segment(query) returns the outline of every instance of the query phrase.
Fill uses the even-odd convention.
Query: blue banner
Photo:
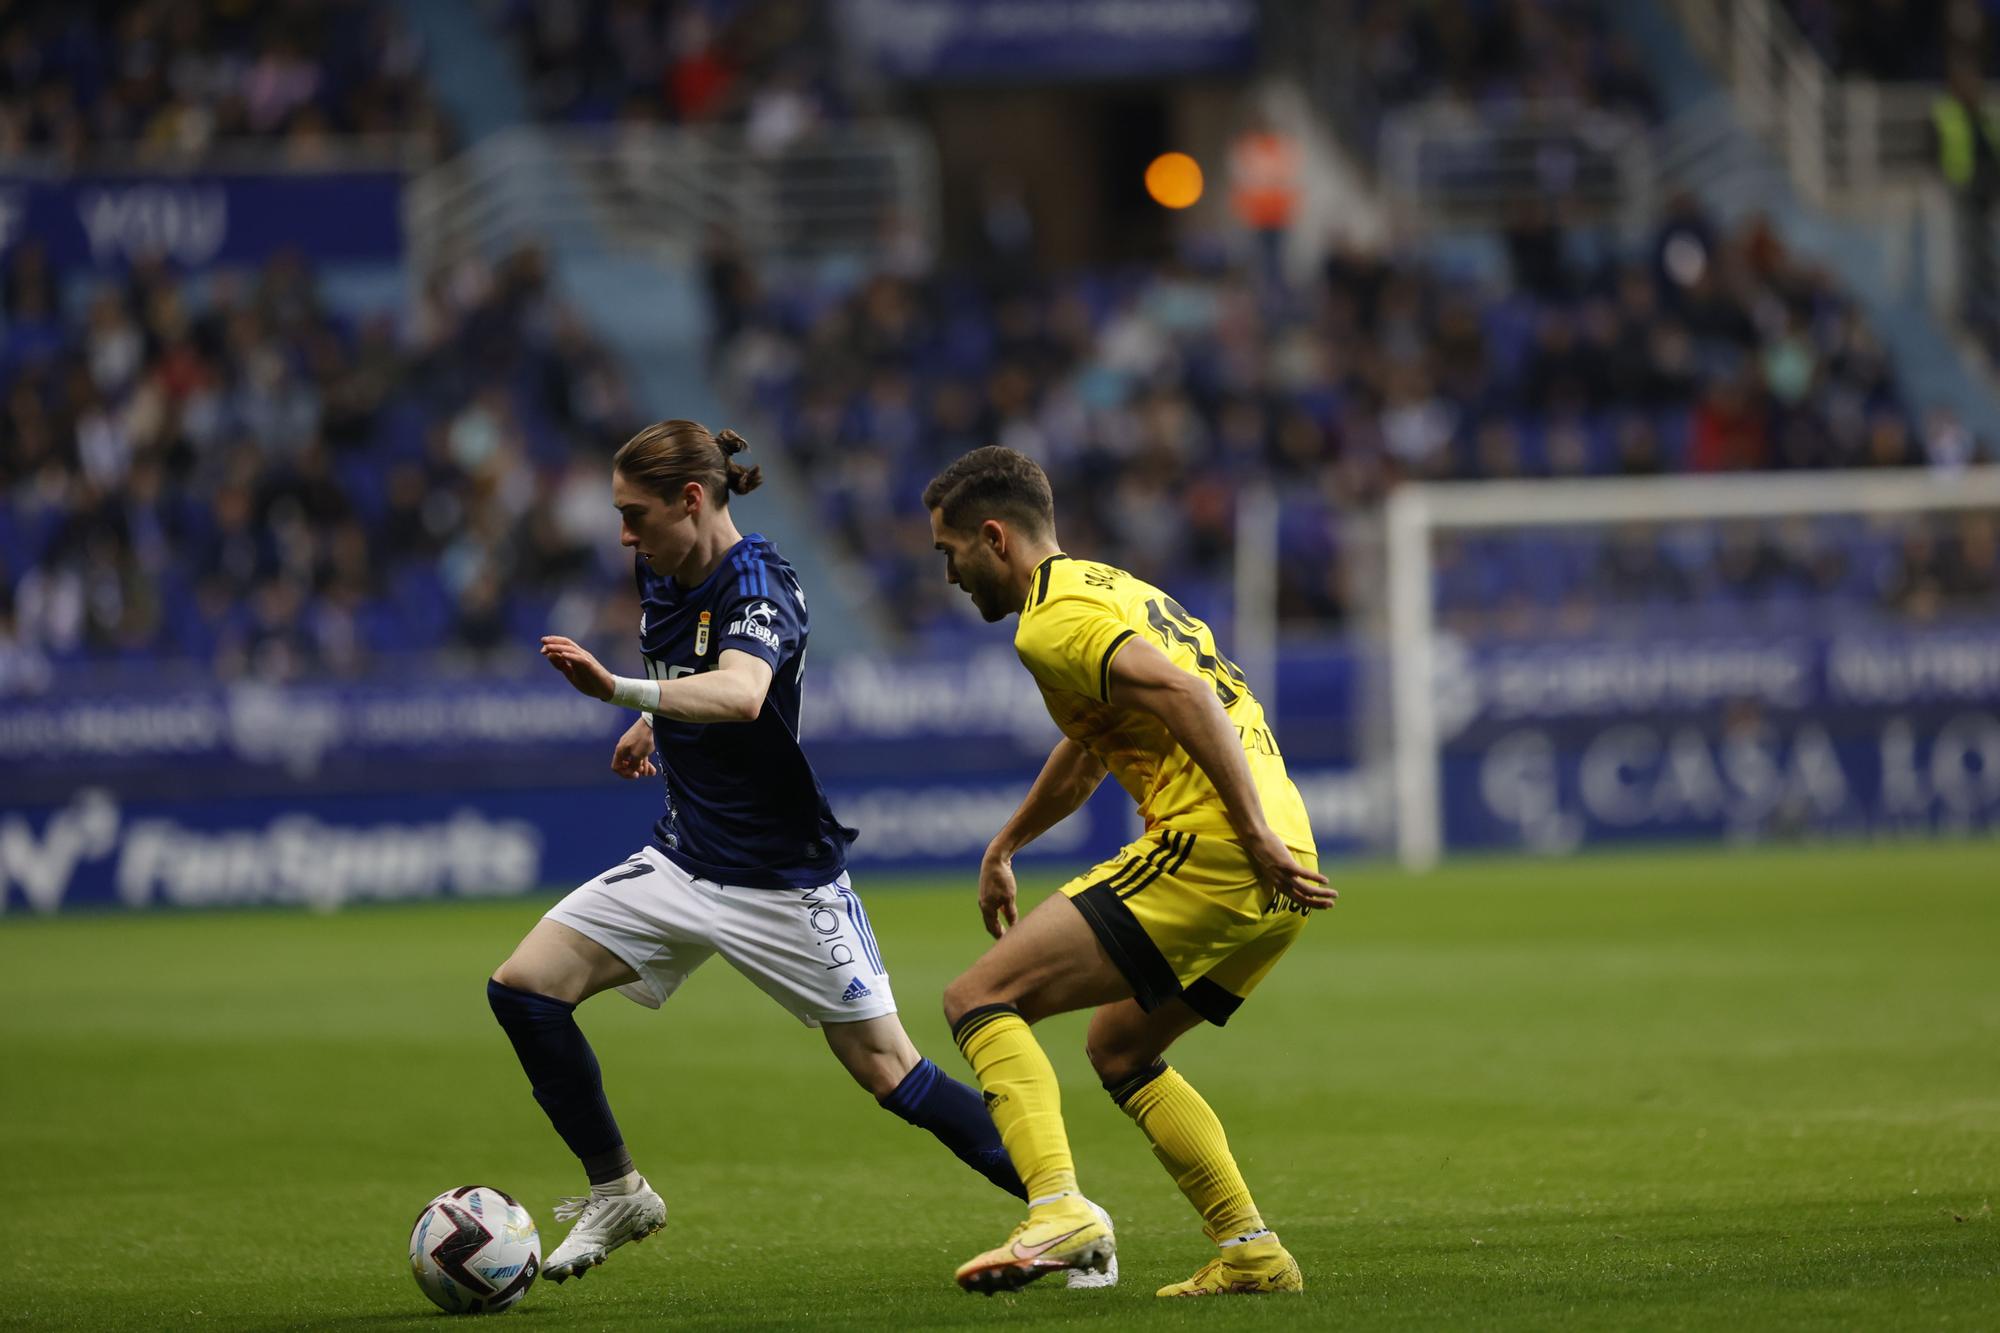
[[[405,674],[389,681],[279,686],[154,683],[148,693],[66,677],[63,697],[0,699],[0,911],[275,902],[334,903],[392,897],[510,893],[575,884],[620,861],[644,842],[663,802],[658,780],[621,782],[607,771],[612,746],[631,716],[579,696],[552,678],[454,680]],[[1447,846],[1564,851],[1596,842],[1921,833],[2000,828],[2000,630],[1927,630],[1759,640],[1665,639],[1441,648],[1438,681]],[[859,885],[882,870],[971,872],[986,844],[1023,796],[1056,737],[1035,687],[1010,650],[998,648],[938,662],[848,659],[812,673],[803,711],[807,747],[839,817],[862,830],[851,856]],[[1357,752],[1366,659],[1349,647],[1326,643],[1291,649],[1279,662],[1277,733],[1326,855],[1384,848],[1393,826],[1388,781]],[[1044,835],[1023,861],[1072,874],[1109,855],[1135,833],[1130,800],[1108,782],[1079,816]]]
[[[157,256],[184,268],[258,263],[283,250],[294,249],[317,261],[393,262],[402,256],[401,176],[387,172],[48,177],[0,176],[0,255],[30,238],[40,241],[57,267],[117,268],[143,257]]]
[[[1555,853],[1601,842],[1965,832],[2000,828],[2000,629],[1931,630],[1762,639],[1657,640],[1485,648],[1446,647],[1438,680],[1446,845],[1453,848],[1522,847]]]
[[[1908,709],[1873,717],[1770,715],[1738,710],[1716,720],[1631,719],[1592,725],[1544,725],[1519,728],[1448,746],[1443,761],[1446,841],[1451,848],[1515,847],[1563,853],[1589,843],[1694,839],[1748,841],[1809,836],[1963,833],[2000,829],[2000,707],[1958,710]]]
[[[846,0],[847,29],[883,72],[893,77],[937,81],[998,79],[1036,81],[1084,78],[1155,77],[1248,70],[1256,60],[1258,15],[1255,0]]]
[[[222,799],[126,799],[103,787],[83,788],[55,807],[19,809],[0,816],[0,909],[41,913],[88,908],[207,907],[282,904],[331,908],[350,903],[414,898],[508,896],[579,883],[617,865],[645,843],[660,797],[654,783],[619,784],[607,775],[602,787],[328,794],[312,798],[245,796]],[[834,787],[835,807],[866,830],[851,859],[857,886],[865,889],[870,870],[954,868],[968,885],[986,841],[1012,811],[1032,775],[989,774],[979,782]],[[1067,862],[1080,870],[1127,841],[1128,802],[1109,786],[1085,810],[1037,843],[1022,864]]]
[[[402,675],[393,680],[339,684],[161,684],[143,695],[66,676],[64,697],[0,699],[0,911],[276,903],[326,905],[396,897],[509,894],[578,883],[621,861],[645,841],[663,803],[658,780],[621,782],[607,770],[612,746],[631,716],[580,696],[552,678],[456,680]],[[848,659],[813,672],[804,707],[807,747],[839,817],[862,831],[850,854],[858,885],[882,870],[950,871],[966,876],[1033,780],[1056,737],[1037,691],[1011,650],[1000,648],[934,663]],[[1280,696],[1298,699],[1293,769],[1327,851],[1353,847],[1377,832],[1384,817],[1379,790],[1351,771],[1346,742],[1356,672],[1350,656],[1321,649],[1293,654],[1280,664]],[[1110,855],[1136,833],[1135,811],[1117,784],[1107,782],[1081,813],[1037,840],[1022,863],[1073,874]]]
[[[134,693],[114,675],[98,686],[66,673],[62,696],[0,697],[0,807],[53,803],[80,786],[104,786],[130,798],[336,793],[394,788],[418,790],[594,785],[606,780],[610,749],[632,716],[581,696],[547,673],[523,679],[426,677],[413,672],[378,681],[276,685],[154,682],[148,692]],[[937,782],[1038,768],[1057,736],[1039,693],[1011,649],[993,648],[936,662],[849,658],[809,673],[801,730],[816,768],[830,785]],[[1290,655],[1279,665],[1287,754],[1314,763],[1348,763],[1356,668],[1349,654],[1320,648]]]

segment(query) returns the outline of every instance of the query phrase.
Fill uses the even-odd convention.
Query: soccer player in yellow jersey
[[[1079,1192],[1054,1072],[1028,1025],[1051,1015],[1091,1007],[1087,1054],[1112,1098],[1139,1126],[1219,1250],[1191,1279],[1160,1289],[1161,1296],[1302,1290],[1300,1269],[1259,1215],[1212,1108],[1161,1057],[1174,1040],[1203,1021],[1223,1025],[1298,936],[1310,912],[1336,901],[1318,864],[1309,821],[1258,703],[1207,627],[1159,589],[1111,566],[1073,559],[1058,549],[1049,481],[1032,459],[990,446],[965,454],[931,482],[923,495],[949,582],[962,587],[989,623],[1017,613],[1016,647],[1063,735],[1019,808],[991,842],[981,868],[978,903],[996,944],[945,991],[945,1011],[1030,1198],[1029,1215],[1004,1244],[961,1265],[955,1277],[967,1291],[1013,1290],[1054,1269],[1101,1270],[1116,1252],[1108,1219]],[[1144,835],[1018,920],[1012,855],[1081,806],[1108,771],[1140,806]]]

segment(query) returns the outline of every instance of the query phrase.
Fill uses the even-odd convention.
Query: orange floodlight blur
[[[1198,201],[1203,193],[1203,176],[1199,165],[1191,156],[1178,152],[1168,152],[1156,157],[1145,170],[1145,185],[1149,196],[1156,202],[1170,209],[1186,208]]]

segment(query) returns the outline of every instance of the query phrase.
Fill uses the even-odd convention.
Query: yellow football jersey
[[[1212,631],[1161,590],[1115,567],[1058,554],[1038,565],[1016,630],[1016,650],[1038,685],[1058,729],[1096,754],[1138,806],[1148,831],[1163,828],[1233,836],[1223,802],[1205,774],[1154,715],[1113,706],[1108,700],[1112,660],[1131,638],[1143,637],[1177,666],[1209,682],[1239,735],[1270,826],[1296,851],[1313,851],[1314,843],[1305,810],[1259,705],[1238,668],[1218,652]]]

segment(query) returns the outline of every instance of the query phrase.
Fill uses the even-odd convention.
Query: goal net
[[[1385,511],[1388,745],[1396,855],[1407,868],[1424,869],[1449,851],[1500,846],[1559,852],[1597,842],[1927,833],[2000,828],[2000,466],[1946,472],[1860,472],[1411,484],[1394,491]]]

